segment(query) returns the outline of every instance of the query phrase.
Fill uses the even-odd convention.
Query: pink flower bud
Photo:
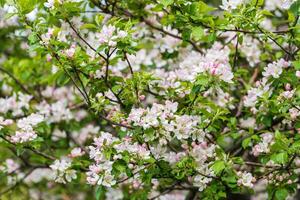
[[[124,120],[120,123],[123,125],[127,126],[128,124],[129,123],[125,120]]]
[[[285,86],[285,90],[290,91],[291,90],[291,86],[288,82]]]
[[[138,181],[133,181],[133,185],[132,185],[134,189],[138,189],[140,184],[139,183]]]
[[[140,101],[144,101],[145,99],[145,95],[140,95],[139,98]]]
[[[50,62],[52,60],[52,56],[49,54],[47,54],[46,58],[47,62]]]
[[[203,148],[207,148],[208,146],[207,147],[207,142],[203,142],[199,145]]]

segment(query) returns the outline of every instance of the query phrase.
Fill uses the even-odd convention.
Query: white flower
[[[270,84],[266,84],[267,79],[263,79],[262,81],[258,81],[257,84],[257,88],[250,88],[248,91],[248,92],[247,96],[244,97],[244,101],[243,102],[246,108],[247,107],[254,107],[256,105],[258,98],[263,96],[265,94],[271,94],[272,90],[270,90]]]
[[[281,97],[282,96],[287,99],[291,99],[293,96],[295,92],[295,90],[290,90],[292,91],[285,91],[281,93]]]
[[[264,77],[268,77],[273,76],[273,78],[279,78],[279,77],[281,74],[283,70],[283,68],[285,68],[289,66],[290,64],[291,63],[284,60],[285,59],[281,59],[276,62],[270,63],[263,69],[266,70],[262,73]]]
[[[4,119],[1,115],[0,118],[0,131],[3,127],[4,126],[8,126],[12,124],[13,124],[13,120],[9,119]]]
[[[94,77],[98,79],[100,79],[104,77],[105,75],[105,69],[103,68],[100,70],[96,70]]]
[[[300,117],[300,112],[298,107],[298,109],[296,108],[292,108],[290,109],[289,110],[290,116],[292,120],[295,120],[299,115]]]
[[[118,43],[115,41],[119,38],[123,38],[127,36],[128,34],[128,33],[122,30],[117,29],[115,26],[109,25],[104,25],[100,33],[96,33],[94,38],[95,42],[97,42],[101,45],[105,43],[109,45],[110,46],[114,46]]]
[[[60,160],[56,160],[55,159],[54,164],[50,165],[50,167],[51,169],[56,171],[63,172],[72,165],[71,164],[69,161],[68,161],[64,159]]]
[[[259,47],[260,43],[259,40],[258,40],[254,38],[249,36],[245,36],[242,43],[239,48],[244,55],[245,55],[247,60],[249,63],[251,67],[253,67],[260,62],[260,56],[262,52],[261,51]],[[237,41],[233,41],[235,42]],[[233,43],[235,44],[237,43]]]
[[[290,8],[290,7],[293,3],[297,1],[298,0],[267,0],[269,1],[265,1],[265,8],[268,10],[273,11],[277,8],[285,10]]]
[[[241,4],[245,1],[243,0],[222,0],[222,6],[221,4],[220,8],[223,8],[221,9],[229,11],[235,9]]]
[[[254,146],[252,150],[252,152],[254,156],[258,156],[262,153],[268,153],[269,151],[269,146],[273,143],[273,139],[274,137],[272,133],[265,133],[261,135],[262,141]]]
[[[14,143],[23,143],[31,141],[37,138],[37,134],[31,129],[32,130],[28,129],[27,130],[23,130],[17,131],[16,132],[14,136],[11,136],[10,140]]]
[[[71,182],[73,180],[71,179],[76,179],[77,178],[76,171],[74,170],[67,170],[65,173],[65,177],[67,182]]]
[[[193,184],[194,186],[199,187],[199,191],[202,191],[208,186],[206,185],[212,181],[212,178],[209,178],[201,175],[197,175],[194,177]]]
[[[86,173],[87,177],[87,182],[92,185],[102,185],[107,187],[111,187],[111,186],[116,184],[116,181],[113,175],[111,174],[113,162],[109,161],[104,161],[103,163],[95,165],[95,164],[89,166],[89,171]]]
[[[116,184],[116,181],[112,175],[110,174],[105,173],[105,175],[101,178],[100,179],[97,184],[100,185],[107,186],[105,187],[110,187]]]
[[[195,159],[196,162],[199,167],[203,165],[208,158],[211,158],[215,156],[215,151],[216,147],[217,146],[213,145],[208,146],[206,142],[204,142],[197,145],[193,145],[193,148],[191,152],[190,153]]]
[[[127,32],[121,30],[119,31],[118,32],[117,37],[122,38],[126,37],[127,36]]]
[[[55,5],[56,2],[60,4],[62,4],[62,0],[48,0],[48,1],[44,3],[44,6],[48,8],[53,9]]]
[[[49,0],[43,4],[45,5],[44,6],[48,8],[52,8],[50,9],[54,8],[54,6],[55,0]]]
[[[175,126],[173,131],[178,140],[185,139],[186,139],[190,137],[196,129],[196,127],[198,123],[197,117],[196,116],[192,116],[185,115],[181,116],[176,116],[175,119]]]
[[[73,149],[72,150],[70,154],[70,157],[73,158],[78,157],[84,155],[85,151],[84,153],[81,148],[78,147]]]
[[[73,58],[74,55],[76,50],[76,45],[72,44],[74,45],[71,45],[71,47],[69,49],[65,50],[65,54],[68,56],[66,57]]]
[[[39,110],[39,113],[45,116],[45,118],[48,120],[44,120],[48,122],[48,123],[55,122],[59,122],[65,120],[69,120],[73,118],[73,114],[71,112],[69,108],[67,108],[67,100],[62,98],[66,98],[64,97],[59,97],[62,99],[60,100],[50,105],[46,102],[44,101],[34,107],[38,110]]]
[[[113,200],[122,200],[123,198],[123,193],[121,189],[109,188],[107,188],[107,190],[105,194],[106,195],[106,199]]]
[[[226,82],[231,83],[234,76],[229,65],[217,62],[202,62],[199,67],[200,67],[201,70],[200,71],[204,72],[206,71],[210,73],[210,74],[215,76],[219,76],[220,79]]]
[[[238,180],[238,185],[241,185],[252,188],[253,187],[253,183],[251,183],[255,181],[255,179],[250,172],[238,172],[238,176],[240,176],[240,178]]]
[[[32,114],[25,118],[18,120],[17,125],[19,128],[23,129],[27,129],[29,127],[30,130],[31,126],[35,126],[40,123],[44,120],[44,116],[41,116],[43,115],[32,113],[34,114]]]
[[[134,122],[134,125],[142,125],[140,124],[141,120],[142,117],[146,111],[145,110],[141,108],[136,108],[138,109],[133,108],[130,113],[128,117],[128,121],[130,122]]]
[[[47,33],[41,35],[42,41],[46,44],[48,44],[50,40],[53,35],[54,29],[52,28],[48,28],[48,29]],[[49,55],[50,57],[49,53],[47,56],[49,60],[50,60],[50,59]]]
[[[275,78],[279,78],[279,76],[282,72],[282,68],[280,66],[273,64],[268,64],[268,65],[265,69],[265,71],[261,74],[264,74],[262,75],[266,77],[273,76]]]
[[[5,167],[4,167],[6,172],[9,174],[15,172],[19,169],[20,165],[12,159],[6,159],[5,162]]]
[[[116,28],[114,26],[110,25],[108,26],[104,25],[102,28],[101,32],[95,36],[98,38],[98,39],[100,43],[101,44],[109,42],[112,37],[114,32],[115,32]]]
[[[33,113],[27,117],[21,119],[17,121],[17,127],[21,129],[15,132],[17,133],[9,139],[14,143],[22,143],[26,142],[31,141],[37,138],[37,135],[33,129],[33,127],[44,120],[44,118],[42,115]]]
[[[94,138],[94,144],[99,148],[100,148],[104,145],[109,145],[113,143],[113,142],[117,140],[117,138],[113,137],[112,134],[105,132],[101,132],[101,136],[97,138]]]
[[[292,4],[298,0],[280,0],[283,1],[282,4],[282,8],[285,9],[289,9]]]
[[[256,121],[255,118],[251,117],[250,117],[246,119],[241,119],[240,122],[240,126],[244,128],[255,128]]]
[[[55,160],[54,162],[50,167],[53,171],[55,175],[55,181],[61,183],[71,182],[72,180],[77,178],[76,171],[72,169],[70,169],[72,163],[64,159],[61,160]]]
[[[177,111],[178,103],[176,102],[172,102],[167,100],[165,103],[165,108],[164,109],[168,112],[175,113]]]
[[[23,108],[24,109],[28,110],[29,108],[29,103],[32,98],[32,96],[23,94],[24,93],[19,92],[16,94],[15,92],[11,97],[7,98],[0,98],[0,113],[7,113],[8,111],[12,111],[13,116],[20,116],[24,114]]]

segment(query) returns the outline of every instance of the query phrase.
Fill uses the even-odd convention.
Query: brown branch
[[[251,166],[261,167],[266,168],[278,168],[278,166],[274,166],[266,165],[259,163],[248,161],[247,160],[244,164]]]
[[[27,149],[34,153],[50,160],[55,160],[56,158],[50,155],[48,155],[40,151],[28,146],[25,146],[22,148]],[[14,146],[16,146],[16,144],[12,142],[4,136],[2,134],[0,137],[5,141],[10,144]]]
[[[293,55],[282,46],[273,38],[267,33],[263,32],[265,31],[263,30],[258,26],[257,25],[257,29],[263,33],[272,41],[282,50],[287,54],[290,56],[291,56]]]
[[[74,79],[69,73],[63,66],[60,60],[60,58],[54,51],[50,52],[52,53],[56,60],[60,63],[63,68],[64,72],[65,71],[72,81],[74,85],[81,94],[87,103],[88,103],[88,101],[85,97],[84,91],[83,93],[80,88],[81,87],[79,87]],[[111,120],[105,117],[106,116],[99,115],[100,118],[104,120],[113,125],[114,125],[127,128],[129,129],[133,129],[132,127],[128,126],[118,123],[114,122]],[[47,50],[47,47],[39,34],[36,33],[40,41],[41,41],[43,45]],[[51,47],[50,49],[52,50]],[[117,95],[116,97],[118,98]]]
[[[178,183],[179,182],[175,182],[174,184],[164,190],[164,191],[157,195],[153,197],[148,199],[149,200],[154,200],[163,195],[168,194],[168,193],[173,191],[175,188],[175,187]]]
[[[71,22],[67,19],[65,19],[68,24],[69,24],[71,28],[82,41],[91,49],[96,53],[102,58],[105,60],[106,58],[99,52],[88,43],[81,35],[76,29]]]
[[[85,100],[86,98],[87,100],[88,105],[91,105],[91,102],[89,96],[85,87],[82,81],[78,72],[78,71],[75,66],[72,65],[71,67],[74,69],[76,76],[78,80],[81,85],[83,92],[85,96]]]
[[[25,180],[36,168],[33,168],[31,169],[20,179],[13,185],[10,187],[0,192],[0,197],[9,192],[13,190]]]
[[[237,64],[238,54],[238,44],[239,46],[238,36],[237,38],[235,47],[235,51],[233,65],[233,69],[235,69]]]
[[[26,93],[33,96],[35,98],[36,98],[19,80],[10,72],[2,67],[0,67],[0,71],[1,71],[6,74],[12,79],[14,80],[14,81],[21,89],[22,90]]]
[[[132,74],[132,79],[135,81],[137,80],[134,80],[134,74],[132,66],[127,56],[126,52],[123,52],[124,56],[125,59],[130,70],[131,76]],[[135,82],[134,81],[134,85],[136,96],[137,101],[139,102],[139,96],[137,83]]]

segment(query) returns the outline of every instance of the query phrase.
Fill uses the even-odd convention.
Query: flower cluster
[[[24,109],[28,109],[29,107],[29,103],[32,98],[32,96],[24,94],[20,92],[17,94],[15,93],[11,96],[7,98],[0,98],[0,113],[3,113],[12,112],[13,117],[14,116],[20,116],[24,114],[23,108]]]
[[[89,147],[90,152],[89,153],[90,158],[96,162],[89,166],[89,170],[87,173],[87,180],[89,184],[96,185],[94,184],[101,185],[109,187],[116,184],[116,177],[112,174],[113,166],[113,161],[117,161],[123,159],[123,155],[130,154],[129,162],[136,162],[136,159],[150,159],[150,151],[144,146],[146,145],[141,145],[136,142],[132,141],[132,139],[127,137],[121,140],[111,135],[110,133],[102,132],[100,137],[94,139],[94,146]],[[113,155],[107,156],[106,151],[110,149],[115,153]]]
[[[127,36],[127,32],[124,32],[126,31],[115,29],[117,28],[111,25],[107,26],[104,25],[101,30],[101,32],[95,35],[97,40],[99,40],[100,45],[106,43],[110,46],[115,46],[116,44],[116,39],[123,38]]]
[[[175,137],[179,140],[184,139],[192,138],[195,140],[202,141],[204,136],[204,131],[198,128],[197,127],[200,121],[200,118],[196,116],[182,115],[178,115],[176,114],[178,103],[176,102],[166,101],[164,105],[154,103],[151,108],[143,109],[142,108],[132,109],[128,117],[128,122],[133,124],[135,126],[140,126],[146,129],[153,128],[159,130],[156,135],[150,135],[149,137],[145,136],[147,141],[159,138],[160,143],[165,143],[172,138]]]
[[[267,67],[264,68],[265,71],[262,73],[264,77],[268,78],[268,77],[272,76],[274,78],[279,78],[280,74],[282,74],[283,68],[285,68],[289,67],[290,63],[284,60],[285,59],[280,59],[280,60],[273,63],[268,64]]]
[[[66,160],[67,159],[64,159],[60,160],[55,160],[55,161],[51,166],[50,164],[50,168],[54,171],[55,175],[55,181],[59,183],[65,183],[73,181],[71,180],[77,178],[76,171],[72,169],[71,168],[71,162]]]
[[[241,185],[251,188],[253,187],[253,182],[255,182],[255,178],[253,178],[252,174],[248,172],[238,172],[238,176],[240,177],[238,180],[238,184]]]
[[[110,199],[114,200],[127,199],[152,200],[187,199],[272,199],[276,200],[297,199],[300,193],[299,187],[300,163],[299,153],[300,137],[300,95],[299,2],[295,0],[227,0],[207,1],[171,0],[151,1],[147,0],[97,1],[82,0],[0,1],[0,175],[2,174],[0,194],[1,199]]]
[[[17,130],[15,135],[11,137],[11,141],[15,143],[22,143],[34,140],[35,138],[36,140],[37,135],[33,129],[33,127],[40,123],[44,120],[44,117],[42,115],[36,114],[31,114],[31,115],[25,118],[23,118],[17,121],[17,128],[18,126],[19,130]]]
[[[262,153],[268,153],[270,149],[269,150],[269,146],[272,144],[273,138],[273,134],[271,133],[265,133],[261,135],[262,141],[254,146],[252,152],[254,156],[257,156],[261,154]]]

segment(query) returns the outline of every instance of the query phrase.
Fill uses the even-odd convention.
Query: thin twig
[[[1,71],[6,74],[15,81],[16,84],[17,82],[17,86],[18,84],[20,88],[26,93],[32,95],[32,93],[26,88],[25,87],[12,73],[2,67],[0,67],[0,71]]]
[[[86,41],[76,29],[71,22],[67,19],[65,19],[70,26],[71,28],[82,41],[91,49],[96,53],[102,58],[105,60],[106,58],[99,52]]]
[[[36,168],[33,168],[31,169],[20,179],[12,186],[0,192],[0,197],[16,188],[16,187],[24,181]]]

